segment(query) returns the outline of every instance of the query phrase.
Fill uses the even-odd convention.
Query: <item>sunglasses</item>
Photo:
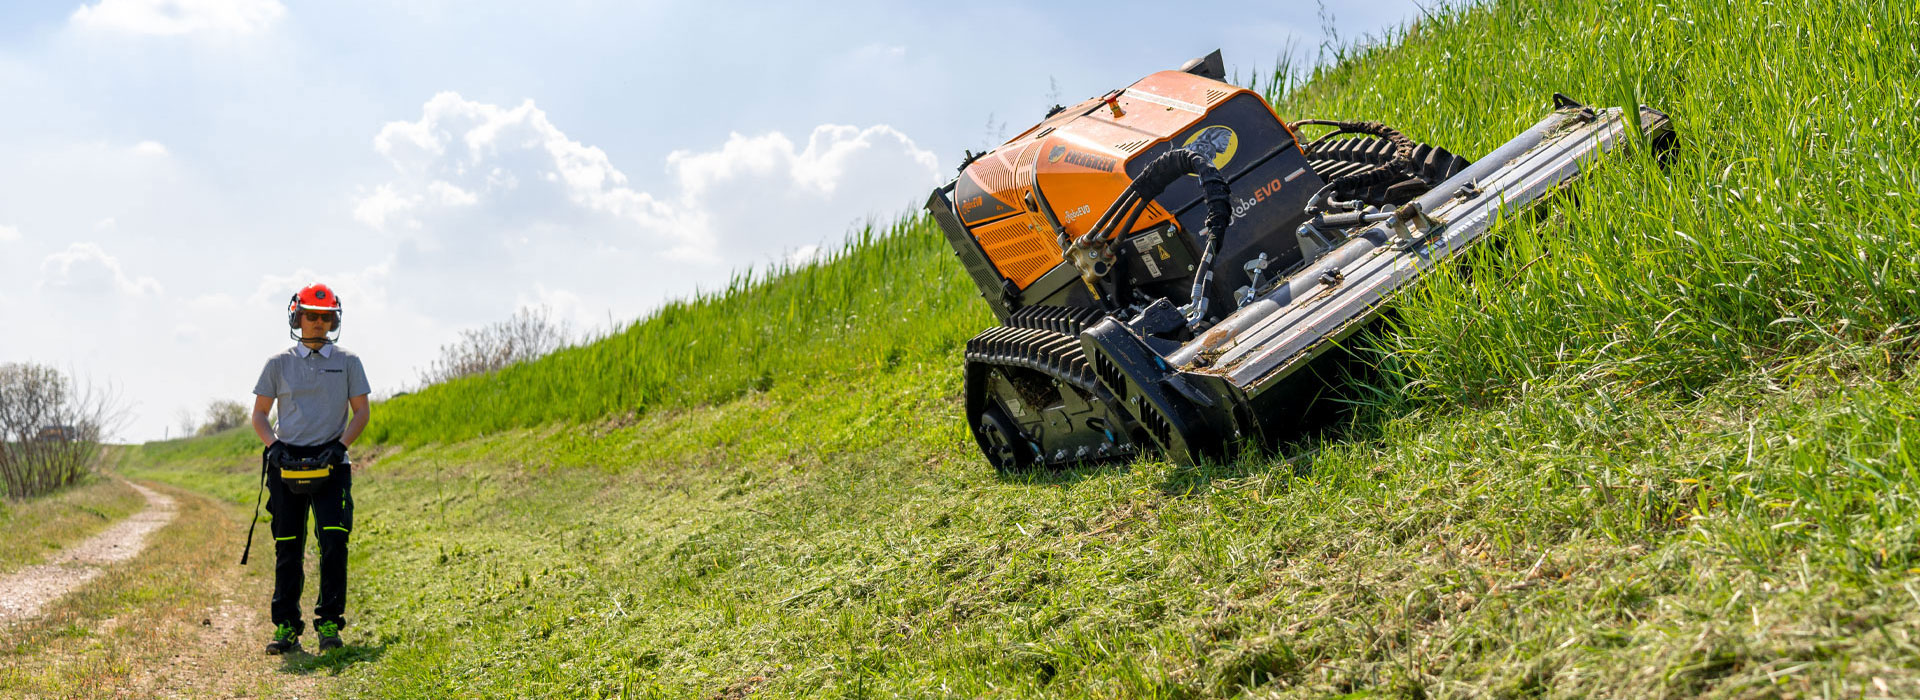
[[[336,315],[330,312],[319,312],[307,311],[302,313],[306,321],[313,322],[325,321],[330,323],[336,320]]]

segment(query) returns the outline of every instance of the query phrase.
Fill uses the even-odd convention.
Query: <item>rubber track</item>
[[[1086,400],[1105,406],[1108,415],[1121,422],[1112,428],[1122,435],[1130,435],[1132,422],[1118,407],[1111,393],[1100,384],[1076,334],[1071,335],[1044,328],[1002,326],[986,330],[968,342],[964,358],[969,366],[967,390],[971,404],[975,392],[988,391],[984,381],[975,386],[975,376],[984,378],[987,372],[975,372],[990,368],[1019,369],[1038,373],[1070,385]],[[1028,314],[1016,320],[1027,323],[1078,330],[1105,317],[1095,309],[1090,315],[1076,309],[1064,309],[1065,313],[1050,311]],[[1133,454],[1144,446],[1128,442],[1124,450],[1113,454],[1056,460],[1045,454],[1033,455],[1039,464],[1058,467],[1086,462],[1090,463]]]
[[[1468,160],[1435,146],[1416,143],[1412,158],[1414,171],[1409,177],[1364,188],[1359,194],[1363,201],[1373,204],[1404,204],[1471,165]],[[1393,160],[1395,146],[1386,139],[1368,136],[1336,139],[1322,144],[1308,153],[1310,167],[1325,180],[1329,181],[1385,164]]]
[[[1045,329],[1003,326],[987,330],[968,341],[965,358],[968,362],[1028,369],[1065,381],[1089,396],[1103,400],[1110,400],[1104,389],[1100,387],[1077,337]]]
[[[1087,328],[1098,323],[1107,316],[1101,309],[1089,307],[1030,306],[1015,311],[1005,325],[1011,327],[1045,330],[1063,335],[1076,337]]]

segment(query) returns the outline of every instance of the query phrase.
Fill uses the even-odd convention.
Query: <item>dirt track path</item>
[[[265,600],[273,556],[247,570],[234,565],[234,557],[244,544],[244,512],[196,493],[135,484],[149,507],[97,535],[60,553],[45,564],[0,577],[0,698],[192,698],[302,700],[328,695],[328,677],[373,655],[350,638],[348,649],[323,658],[300,653],[275,658],[264,655],[263,646],[271,630]]]
[[[150,663],[139,665],[114,691],[114,698],[232,698],[274,697],[283,700],[304,700],[324,696],[321,679],[312,673],[313,657],[302,651],[279,657],[264,656],[262,649],[271,626],[261,604],[245,605],[232,598],[223,598],[218,608],[208,611],[200,624],[167,624],[170,652]],[[239,576],[229,576],[211,583],[221,595],[240,595]],[[311,650],[313,641],[309,639],[305,648]],[[108,625],[118,625],[118,620],[109,620]]]
[[[127,482],[147,499],[147,508],[89,539],[55,554],[47,563],[28,567],[0,578],[0,625],[36,617],[46,605],[99,576],[109,566],[131,559],[143,550],[150,535],[173,520],[176,510],[173,498],[146,487]]]
[[[302,651],[280,657],[266,656],[262,650],[272,628],[266,612],[264,584],[270,584],[272,549],[249,570],[234,566],[232,554],[242,547],[245,530],[224,514],[225,507],[196,493],[180,493],[183,533],[159,538],[158,547],[178,547],[181,534],[192,535],[196,526],[212,527],[214,535],[192,541],[209,543],[205,557],[193,563],[192,603],[143,609],[131,615],[104,619],[96,629],[97,638],[134,643],[134,649],[126,649],[128,673],[107,684],[111,697],[148,699],[243,698],[274,698],[278,700],[306,700],[324,695],[322,662]],[[156,639],[165,641],[149,646],[145,642]],[[135,626],[131,636],[123,626]]]

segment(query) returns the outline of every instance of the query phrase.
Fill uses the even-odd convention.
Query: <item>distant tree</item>
[[[206,408],[203,421],[191,433],[197,435],[209,435],[227,430],[248,423],[250,416],[250,410],[239,401],[218,399],[209,402]]]
[[[108,394],[81,387],[52,367],[27,363],[0,363],[0,494],[16,499],[44,494],[77,483],[91,470],[104,434],[124,416]]]
[[[430,385],[465,376],[496,371],[517,363],[532,360],[550,353],[568,344],[570,331],[567,323],[554,321],[547,306],[535,307],[522,307],[506,320],[477,329],[462,331],[459,341],[441,347],[441,356],[421,376],[421,385]]]
[[[199,423],[193,412],[183,407],[178,409],[175,418],[175,426],[184,438],[195,434]]]

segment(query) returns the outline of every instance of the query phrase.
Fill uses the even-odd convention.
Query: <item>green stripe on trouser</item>
[[[334,526],[327,526],[322,528],[324,530],[333,530],[343,532],[351,532],[347,528]]]

